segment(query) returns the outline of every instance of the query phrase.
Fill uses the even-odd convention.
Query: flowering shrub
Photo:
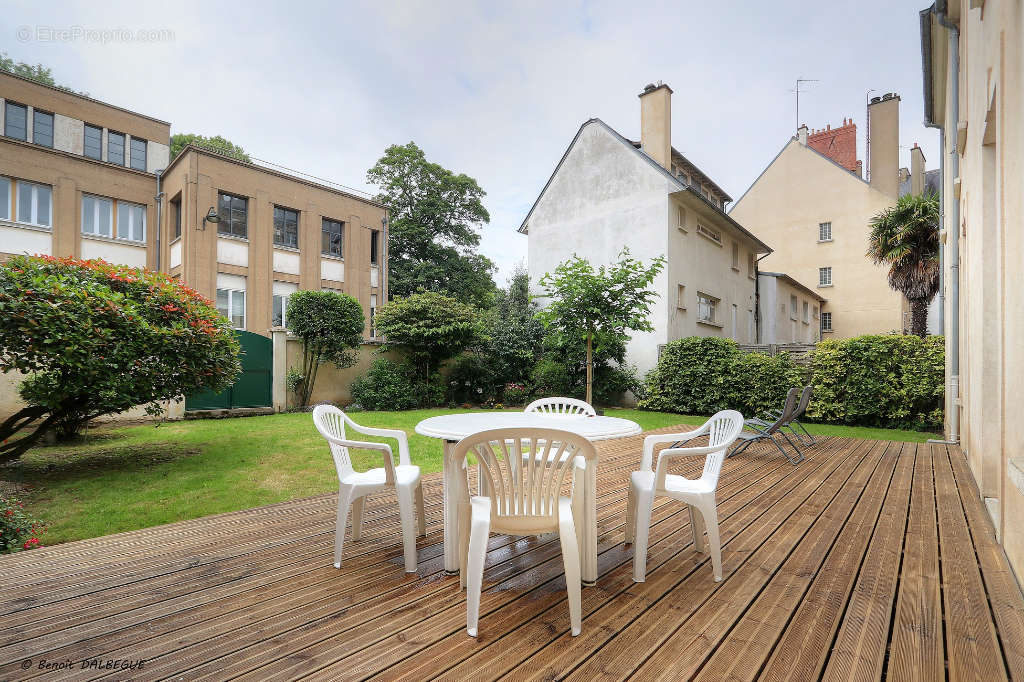
[[[238,343],[228,321],[219,314],[209,300],[166,274],[93,260],[18,255],[0,268],[0,372],[15,371],[30,375],[20,384],[19,393],[28,405],[0,425],[0,462],[15,459],[51,430],[62,440],[74,435],[90,419],[144,405],[151,415],[161,413],[160,401],[176,399],[199,389],[221,390],[232,383],[240,370]],[[12,441],[14,434],[34,426],[32,432]]]
[[[24,504],[17,499],[0,495],[0,554],[9,553],[37,548],[42,545],[38,537],[44,530],[43,525],[24,510]]]
[[[506,402],[511,405],[520,405],[525,404],[529,395],[530,391],[524,384],[518,383],[509,383],[504,386],[503,395]]]

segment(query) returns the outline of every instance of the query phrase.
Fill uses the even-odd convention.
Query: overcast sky
[[[737,199],[795,131],[794,81],[799,77],[817,79],[800,98],[800,119],[814,129],[852,117],[859,127],[858,157],[864,159],[865,94],[870,89],[901,94],[901,165],[909,165],[909,149],[916,140],[924,149],[929,168],[938,167],[938,132],[923,127],[920,44],[917,15],[927,0],[870,0],[858,3],[804,2],[564,2],[550,1],[412,2],[199,2],[176,0],[173,4],[130,1],[48,2],[8,0],[0,19],[0,48],[16,59],[51,66],[58,81],[105,101],[171,122],[173,133],[222,134],[255,156],[366,191],[366,173],[389,144],[416,141],[431,160],[474,177],[484,189],[491,222],[483,228],[482,251],[500,265],[499,281],[526,256],[526,237],[515,232],[581,123],[597,116],[627,137],[639,137],[639,92],[646,83],[662,81],[673,87],[673,145]],[[128,40],[114,29],[164,31],[155,41]],[[69,29],[63,38],[50,29]]]

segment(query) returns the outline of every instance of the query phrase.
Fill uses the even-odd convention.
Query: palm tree
[[[923,338],[926,334],[928,305],[939,289],[941,274],[939,264],[939,199],[935,193],[920,195],[903,195],[895,205],[876,214],[870,222],[871,231],[867,255],[877,264],[889,266],[888,279],[890,286],[904,295],[911,304],[911,332]]]

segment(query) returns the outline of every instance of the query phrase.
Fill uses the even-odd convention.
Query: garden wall
[[[329,363],[322,364],[318,371],[310,403],[330,402],[341,405],[346,405],[352,402],[350,388],[353,381],[368,370],[374,359],[379,355],[380,343],[365,343],[357,349],[358,360],[352,367],[340,369]],[[290,409],[297,406],[296,395],[284,387],[285,375],[289,368],[302,370],[303,349],[301,340],[290,336],[285,342],[286,348],[286,363],[282,366],[275,362],[274,367],[274,408],[279,410],[279,384],[283,391],[283,409]],[[385,353],[384,357],[397,360],[401,357],[394,353]],[[275,354],[281,342],[275,337]]]

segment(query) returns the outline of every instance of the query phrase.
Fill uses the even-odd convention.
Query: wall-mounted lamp
[[[220,222],[220,218],[215,208],[216,207],[211,206],[207,214],[203,217],[203,221],[201,227],[202,230],[205,231],[205,226],[206,222],[208,222],[216,224]]]

